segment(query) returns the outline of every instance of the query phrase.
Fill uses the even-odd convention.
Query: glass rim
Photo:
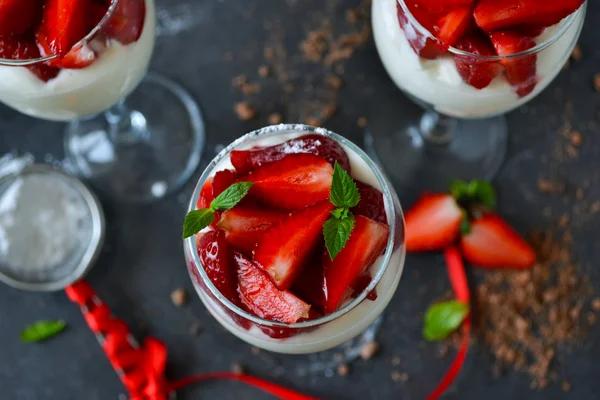
[[[208,165],[199,179],[188,207],[188,212],[195,209],[202,187],[215,168],[230,152],[251,139],[263,135],[281,133],[305,132],[309,134],[317,134],[331,138],[348,147],[367,163],[381,186],[390,230],[382,262],[378,272],[372,279],[369,285],[355,298],[343,307],[330,314],[312,320],[288,324],[264,319],[249,313],[234,304],[221,294],[210,279],[201,264],[196,248],[195,235],[185,239],[184,245],[191,253],[195,268],[216,300],[225,305],[230,311],[252,322],[266,327],[296,329],[315,327],[335,320],[345,315],[362,303],[370,292],[374,290],[389,267],[392,256],[395,251],[395,239],[400,228],[404,232],[404,220],[401,206],[399,209],[402,225],[397,227],[396,218],[389,214],[388,210],[394,210],[396,204],[400,204],[395,191],[379,167],[365,152],[352,142],[337,134],[324,128],[320,128],[302,124],[278,124],[264,127],[250,132],[237,139],[219,153]],[[401,252],[406,253],[405,245],[396,248]],[[405,235],[401,236],[404,244]],[[400,259],[404,260],[404,254]]]
[[[103,17],[94,28],[73,46],[69,51],[85,46],[104,26],[111,17],[115,10],[118,4],[121,0],[111,0],[111,3]],[[29,66],[53,60],[59,56],[55,54],[54,54],[43,57],[39,57],[34,59],[25,60],[5,59],[0,57],[0,66],[11,66],[15,67],[24,66]]]
[[[580,13],[585,12],[589,0],[585,0],[578,10],[574,12],[560,22],[559,29],[548,39],[525,51],[505,56],[486,56],[468,52],[449,46],[447,51],[451,54],[464,57],[468,57],[484,61],[498,61],[515,59],[524,57],[539,53],[553,44],[570,28]],[[419,21],[415,18],[406,5],[406,0],[396,0],[409,20],[410,24],[428,39],[439,41],[431,32],[421,25]]]

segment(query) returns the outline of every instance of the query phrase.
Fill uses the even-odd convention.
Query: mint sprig
[[[182,238],[185,239],[199,232],[208,226],[214,221],[215,211],[222,211],[231,209],[243,199],[248,193],[253,183],[251,182],[238,182],[231,185],[211,202],[209,208],[194,210],[189,212],[186,216],[184,221]]]
[[[51,321],[45,320],[43,321],[39,321],[34,323],[23,330],[20,335],[20,339],[24,342],[28,343],[32,343],[39,342],[52,337],[58,334],[64,330],[67,324],[63,321]]]
[[[431,305],[425,315],[425,322],[423,330],[423,335],[426,340],[431,341],[436,341],[443,340],[460,327],[463,322],[470,312],[469,304],[457,301],[449,301]]]
[[[452,182],[450,191],[454,198],[458,201],[466,200],[480,204],[490,209],[494,209],[496,205],[496,193],[494,188],[489,182],[478,180],[467,182],[457,180]]]
[[[326,248],[332,261],[344,247],[349,239],[355,224],[355,220],[354,215],[350,212],[350,208],[354,207],[360,202],[360,196],[356,184],[350,175],[336,162],[334,166],[334,171],[330,193],[330,202],[338,208],[331,212],[332,216],[324,223],[323,230]]]

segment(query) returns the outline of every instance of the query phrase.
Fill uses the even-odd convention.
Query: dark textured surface
[[[428,304],[448,288],[440,256],[409,257],[401,284],[390,306],[379,339],[383,350],[370,362],[354,362],[350,378],[300,377],[290,372],[298,357],[261,354],[251,356],[250,347],[222,329],[194,296],[186,308],[174,308],[169,295],[176,286],[192,289],[184,264],[180,235],[181,223],[194,182],[188,183],[180,193],[152,206],[124,207],[104,202],[108,220],[107,240],[101,258],[88,278],[102,297],[116,313],[134,327],[147,322],[148,333],[165,340],[169,347],[168,376],[173,378],[204,371],[228,370],[234,361],[242,361],[249,371],[326,399],[423,399],[443,374],[451,358],[437,359],[435,346],[423,344],[420,338],[422,313]],[[600,95],[592,90],[592,76],[600,70],[600,51],[598,47],[600,8],[597,2],[591,2],[582,38],[583,59],[564,71],[544,93],[521,109],[509,114],[510,146],[506,165],[498,178],[501,211],[522,231],[553,225],[560,214],[573,214],[576,188],[589,181],[581,210],[600,198],[598,183]],[[237,120],[231,106],[240,97],[231,90],[231,77],[241,73],[253,74],[263,62],[262,49],[266,36],[262,22],[279,19],[286,26],[286,42],[295,47],[306,31],[307,17],[324,6],[322,0],[301,0],[292,9],[285,1],[209,0],[190,1],[197,24],[175,36],[162,36],[158,41],[152,67],[182,82],[203,105],[208,125],[208,141],[203,160],[204,166],[214,154],[215,145],[226,144],[245,132],[266,124],[266,114],[248,124]],[[0,400],[77,400],[116,399],[124,390],[76,308],[62,294],[31,294],[0,286]],[[528,377],[513,372],[497,380],[492,377],[492,358],[482,345],[474,345],[463,375],[446,398],[461,399],[596,399],[600,390],[597,361],[600,357],[600,329],[595,326],[574,350],[561,359],[557,371],[573,385],[570,393],[563,393],[558,383],[541,392],[530,390]],[[361,131],[354,121],[382,102],[392,101],[401,96],[382,68],[371,41],[346,64],[345,84],[340,93],[340,111],[325,126],[361,144]],[[62,125],[34,120],[0,105],[0,155],[9,151],[30,152],[40,161],[49,155],[62,160]],[[600,287],[600,273],[597,268],[600,215],[587,214],[573,215],[574,254],[597,287]],[[179,399],[261,399],[269,397],[246,387],[222,382],[206,384],[180,392]],[[69,322],[69,331],[39,346],[22,344],[17,338],[22,327],[40,318],[62,318]],[[558,158],[557,149],[566,140],[559,135],[568,101],[573,103],[572,126],[585,137],[578,158]],[[564,179],[569,183],[566,199],[540,194],[535,188],[538,177]],[[390,377],[393,355],[402,358],[399,370],[409,373],[408,383],[394,383]],[[282,111],[286,106],[266,90],[258,97]],[[198,337],[189,336],[188,329],[197,317],[204,328]],[[165,9],[176,11],[183,0],[158,1]],[[223,55],[230,50],[236,55],[233,61],[225,61]],[[354,5],[355,1],[341,1],[342,9]]]

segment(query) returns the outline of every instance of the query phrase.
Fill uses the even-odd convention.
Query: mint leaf
[[[31,343],[38,342],[45,340],[56,335],[65,329],[66,325],[65,321],[38,321],[25,329],[21,332],[20,337],[23,342]]]
[[[451,183],[451,187],[450,192],[453,197],[457,200],[459,200],[464,197],[468,196],[468,186],[466,182],[458,180],[456,180]]]
[[[330,213],[336,218],[339,219],[343,219],[347,218],[349,213],[349,209],[345,207],[341,207],[334,210]]]
[[[199,232],[203,229],[208,226],[213,222],[214,218],[214,212],[209,209],[200,209],[198,210],[190,211],[186,216],[184,222],[182,238],[185,239]]]
[[[347,217],[343,219],[330,218],[324,223],[323,230],[326,246],[331,259],[332,260],[336,257],[346,244],[350,236],[355,224],[355,218],[349,211]]]
[[[334,167],[334,171],[330,195],[330,202],[337,207],[346,207],[351,208],[356,206],[360,200],[360,196],[356,184],[350,175],[336,162]]]
[[[475,180],[468,183],[467,191],[470,198],[487,207],[493,209],[496,205],[496,193],[494,187],[488,182]]]
[[[245,197],[253,184],[252,182],[238,182],[233,184],[224,191],[211,202],[210,207],[213,211],[220,210],[228,210],[235,206],[240,201]]]
[[[425,339],[429,341],[438,341],[444,339],[461,326],[462,323],[469,313],[469,305],[465,303],[456,301],[451,301],[434,304],[426,311],[423,333]]]
[[[461,221],[460,229],[460,233],[463,235],[466,235],[470,233],[472,229],[472,226],[468,216],[467,215],[463,215],[463,217]]]

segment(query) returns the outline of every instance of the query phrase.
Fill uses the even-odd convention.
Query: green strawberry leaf
[[[488,182],[484,181],[475,180],[468,183],[467,194],[473,199],[479,203],[491,209],[494,209],[496,205],[496,194],[495,190],[492,185]]]
[[[350,236],[355,224],[355,218],[349,211],[347,217],[343,219],[330,218],[324,223],[323,230],[326,245],[331,261],[336,257],[346,244]]]
[[[447,302],[439,303],[430,306],[425,315],[425,322],[423,330],[424,338],[429,341],[436,341],[443,340],[460,327],[462,323],[470,311],[469,305],[465,303],[456,301],[451,301]]]
[[[336,162],[334,167],[334,171],[330,195],[330,202],[337,207],[344,207],[351,208],[356,206],[360,200],[360,196],[356,184],[350,175]]]
[[[232,208],[244,198],[248,193],[250,189],[253,184],[252,182],[238,182],[233,184],[224,191],[212,201],[210,205],[210,209],[214,211],[219,210],[228,210]]]
[[[214,219],[214,212],[210,209],[201,209],[197,210],[191,211],[186,215],[184,222],[182,238],[185,239],[199,232],[203,229],[210,225]]]
[[[63,321],[39,321],[31,325],[26,328],[21,332],[20,337],[23,342],[32,343],[39,342],[52,337],[63,331],[67,324]]]

